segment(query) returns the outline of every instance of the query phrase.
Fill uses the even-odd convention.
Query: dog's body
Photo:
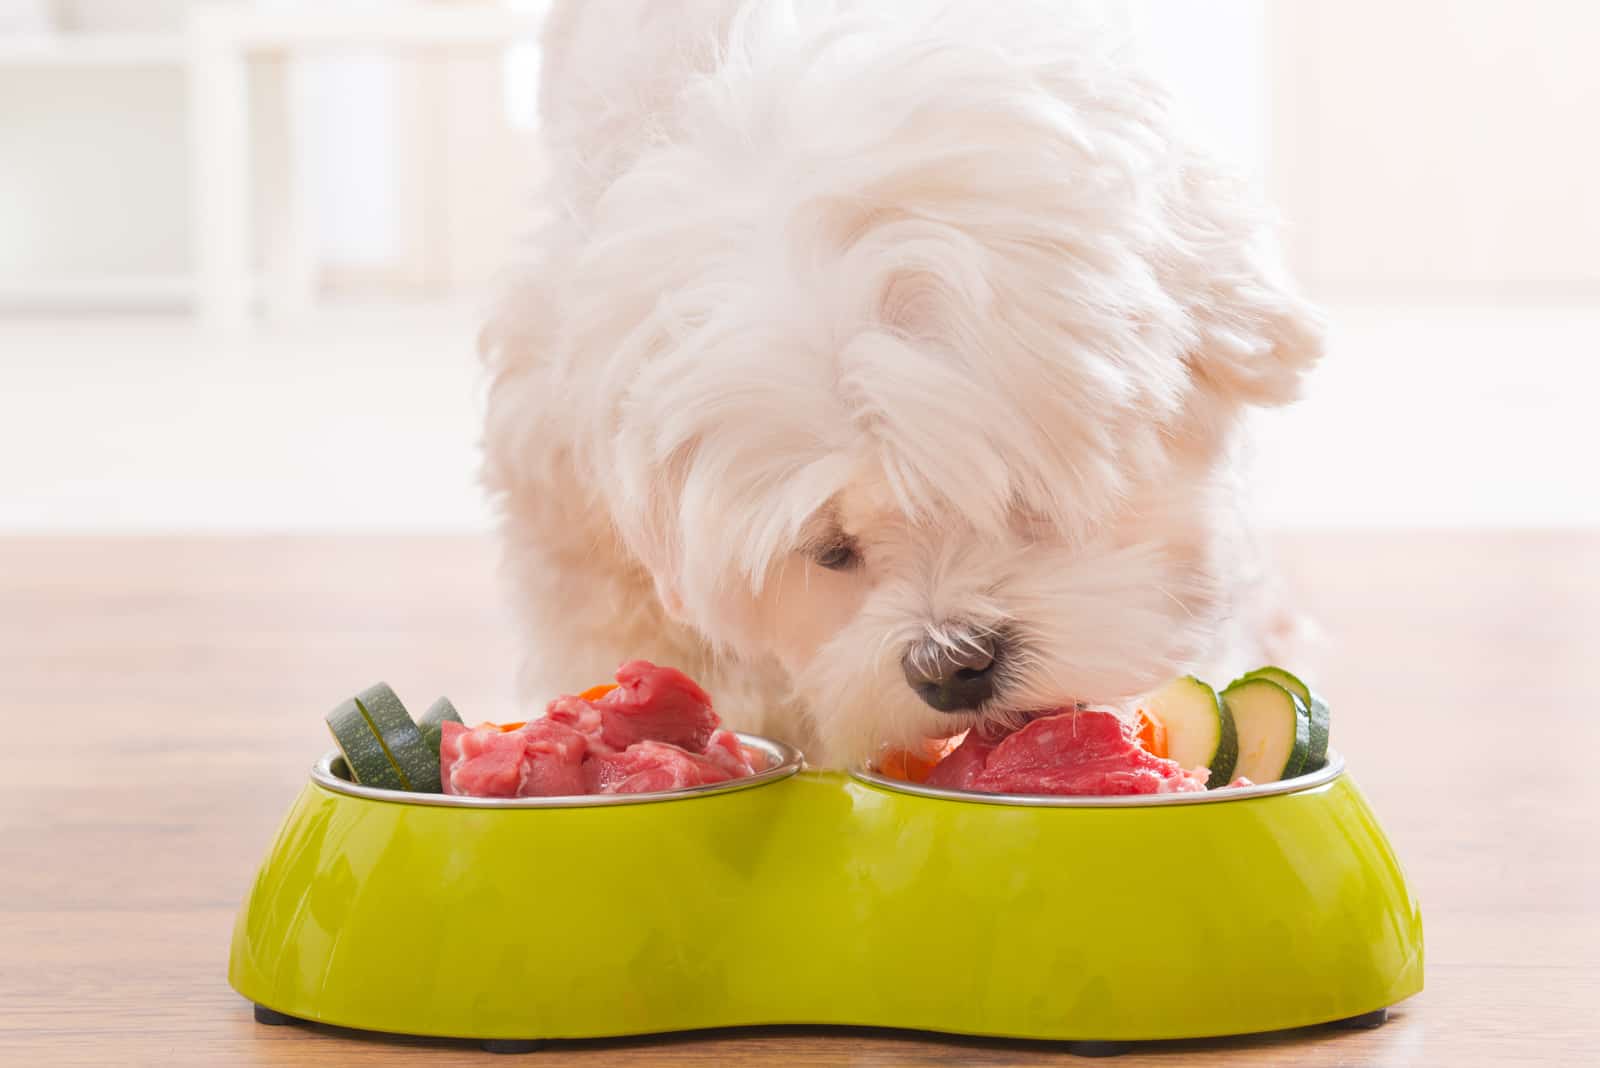
[[[487,336],[491,381],[485,476],[505,507],[506,564],[530,632],[524,686],[531,697],[582,688],[634,655],[673,664],[702,679],[734,726],[796,740],[824,758],[857,759],[875,747],[1074,702],[1123,705],[1185,669],[1246,656],[1263,631],[1254,565],[1233,487],[1236,427],[1248,405],[1284,403],[1321,348],[1317,320],[1283,279],[1251,197],[1177,138],[1157,90],[1106,49],[1096,30],[1042,0],[873,3],[866,0],[567,0],[550,16],[542,106],[549,167],[538,247]]]

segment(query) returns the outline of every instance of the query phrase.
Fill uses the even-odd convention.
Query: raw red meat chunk
[[[562,696],[551,702],[547,707],[545,719],[570,726],[581,733],[589,740],[592,751],[597,747],[604,753],[612,750],[601,741],[601,711],[597,706],[577,696]]]
[[[976,729],[930,773],[926,785],[977,792],[1064,795],[1125,795],[1204,791],[1207,774],[1203,768],[1189,772],[1173,761],[1154,756],[1140,746],[1132,728],[1112,711],[1075,710],[1039,717],[1013,733],[997,739],[983,735]]]
[[[655,666],[648,661],[636,660],[621,665],[615,675],[618,686],[594,703],[600,713],[600,734],[603,741],[614,749],[622,750],[634,743],[647,740],[665,742],[696,752],[703,751],[721,720],[712,710],[710,698],[696,683],[676,669]]]
[[[751,775],[766,770],[765,756],[761,751],[741,745],[733,732],[718,729],[713,734],[704,751],[704,756],[727,771],[733,777]]]
[[[518,797],[651,792],[720,783],[766,770],[762,753],[740,744],[734,733],[719,729],[720,721],[704,691],[680,671],[639,660],[623,664],[615,674],[619,686],[593,701],[565,695],[550,703],[545,716],[508,731],[489,723],[473,729],[454,722],[443,723],[440,753],[443,790],[448,794],[489,797]]]
[[[563,724],[541,719],[509,732],[488,724],[474,729],[448,720],[442,726],[440,753],[442,789],[448,794],[489,797],[550,796],[585,792],[583,766],[588,744],[583,734]]]
[[[470,729],[459,723],[446,720],[442,725],[440,753],[443,792],[447,794],[493,797],[517,797],[523,780],[523,765],[526,749],[525,739],[517,732],[502,733],[498,728],[486,727]]]
[[[554,796],[582,792],[584,783],[583,764],[589,746],[584,735],[568,726],[546,720],[534,720],[512,734],[522,734],[524,741],[523,777],[519,785],[518,796]]]
[[[634,744],[624,751],[592,758],[585,766],[589,792],[638,793],[712,784],[732,779],[734,775],[710,759],[667,743],[646,740]]]

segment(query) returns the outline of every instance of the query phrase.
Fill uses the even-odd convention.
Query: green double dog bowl
[[[745,735],[768,754],[771,771],[730,785],[632,797],[490,800],[376,790],[341,779],[335,753],[324,757],[285,819],[236,921],[228,978],[267,1024],[294,1018],[375,1031],[475,1039],[505,1051],[539,1042],[762,1024],[860,1025],[1084,1043],[1081,1052],[1110,1052],[1121,1042],[1265,1032],[1335,1021],[1380,1022],[1385,1008],[1423,988],[1423,942],[1419,909],[1377,820],[1335,753],[1326,769],[1286,782],[1213,793],[1130,798],[1050,798],[954,794],[872,776],[806,769],[797,750]]]

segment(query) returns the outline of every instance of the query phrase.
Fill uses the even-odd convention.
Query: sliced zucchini
[[[1211,770],[1207,786],[1214,788],[1225,785],[1232,780],[1238,756],[1238,738],[1233,718],[1228,708],[1209,685],[1190,675],[1170,683],[1150,698],[1148,705],[1150,713],[1160,720],[1166,731],[1168,757],[1187,769],[1203,766]]]
[[[1258,783],[1272,782],[1293,777],[1303,772],[1310,746],[1310,723],[1308,710],[1294,693],[1267,678],[1240,679],[1222,692],[1221,699],[1232,715],[1237,732],[1239,756],[1232,773]]]
[[[1330,711],[1326,702],[1297,677],[1283,669],[1273,666],[1267,666],[1245,674],[1244,679],[1262,678],[1275,682],[1298,696],[1307,709],[1310,719],[1310,747],[1303,772],[1317,771],[1326,764],[1330,727]]]
[[[1249,672],[1234,682],[1236,683],[1252,679],[1263,678],[1273,682],[1295,694],[1304,702],[1308,702],[1310,690],[1298,677],[1283,669],[1275,666],[1266,666]]]
[[[461,718],[448,698],[439,697],[417,721],[417,725],[425,743],[437,761],[439,755],[442,733],[442,724],[447,721],[462,723]]]
[[[366,716],[353,697],[342,703],[324,717],[355,782],[371,786],[399,790],[405,787],[398,770],[389,758]]]
[[[399,698],[388,685],[380,682],[357,695],[355,699],[373,725],[388,755],[400,772],[406,789],[417,792],[442,792],[439,764],[437,753],[430,753],[419,730]]]
[[[385,683],[378,683],[338,706],[326,716],[326,721],[358,783],[392,789],[425,792],[441,792],[437,755],[429,754],[418,729],[393,691]]]

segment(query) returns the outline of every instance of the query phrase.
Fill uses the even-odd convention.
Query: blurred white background
[[[475,480],[479,376],[472,345],[495,275],[518,241],[531,189],[539,2],[0,0],[0,530],[459,530],[489,523]],[[1282,211],[1292,266],[1333,320],[1333,347],[1302,405],[1262,420],[1258,508],[1282,525],[1571,525],[1600,523],[1600,491],[1583,461],[1600,455],[1600,430],[1591,411],[1600,365],[1600,143],[1592,133],[1600,106],[1600,6],[1580,0],[1209,0],[1106,0],[1171,83],[1190,118],[1267,189]]]

